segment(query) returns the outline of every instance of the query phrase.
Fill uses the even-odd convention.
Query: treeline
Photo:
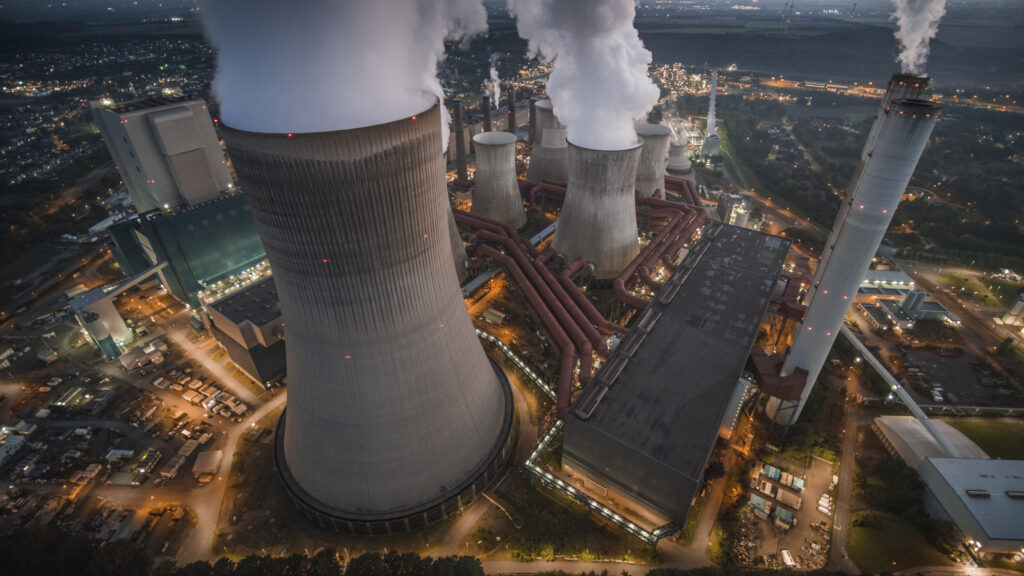
[[[168,560],[155,565],[144,548],[125,540],[102,545],[97,540],[76,536],[68,536],[54,529],[20,534],[0,539],[0,565],[5,576],[336,576],[484,576],[480,560],[471,556],[455,556],[440,558],[423,558],[413,553],[368,553],[346,560],[334,548],[323,549],[311,556],[300,554],[276,557],[254,555],[235,560],[224,557],[212,563],[201,561],[180,566]]]

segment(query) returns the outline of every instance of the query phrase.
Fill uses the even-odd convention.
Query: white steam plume
[[[946,10],[946,0],[894,0],[895,11],[891,18],[897,21],[897,29],[895,35],[900,44],[900,54],[896,60],[901,63],[902,73],[923,74],[925,65],[930,49],[930,42],[937,34],[939,22]]]
[[[201,0],[200,6],[207,35],[219,52],[214,90],[221,106],[221,117],[226,125],[241,130],[274,133],[332,131],[385,123],[422,112],[444,95],[437,75],[438,64],[444,57],[444,39],[464,38],[486,30],[486,13],[480,0],[385,0],[361,1],[323,0]],[[442,114],[445,134],[448,125],[446,112]]]
[[[529,41],[531,55],[538,55],[553,62],[553,70],[546,88],[555,114],[567,127],[569,140],[575,145],[595,149],[614,150],[632,147],[638,142],[633,120],[643,117],[658,101],[659,91],[647,74],[652,53],[645,49],[634,26],[635,0],[508,0],[509,9],[516,16],[519,35]]]
[[[494,106],[497,107],[499,103],[501,94],[500,79],[497,71],[492,62],[490,69],[490,84]]]

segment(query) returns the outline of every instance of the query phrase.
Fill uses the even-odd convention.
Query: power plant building
[[[624,150],[595,150],[574,145],[569,142],[569,180],[561,215],[552,245],[569,263],[581,258],[594,266],[594,276],[599,279],[613,278],[621,272],[640,251],[636,220],[636,169],[640,156],[640,145]]]
[[[729,434],[748,388],[741,375],[787,255],[789,240],[744,229],[712,223],[603,365],[594,380],[573,405],[565,420],[563,465],[571,473],[609,488],[672,520],[682,523],[697,492],[718,436]]]
[[[128,191],[139,213],[207,202],[232,187],[232,180],[205,102],[200,98],[180,97],[164,97],[138,100],[116,104],[99,101],[91,102],[92,113]]]
[[[267,252],[287,329],[285,342],[290,396],[278,430],[274,458],[290,498],[315,522],[351,534],[387,534],[425,527],[457,512],[496,478],[514,451],[512,393],[501,371],[484,353],[462,299],[449,242],[447,196],[436,193],[446,174],[441,147],[440,107],[437,103],[420,114],[379,125],[331,132],[284,134],[256,133],[225,128],[223,134]]]
[[[274,278],[270,276],[212,303],[206,304],[204,308],[209,318],[211,332],[225,350],[232,361],[251,378],[266,385],[280,379],[285,373],[285,356],[284,325]]]

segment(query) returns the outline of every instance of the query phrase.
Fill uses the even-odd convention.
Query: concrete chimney
[[[815,292],[810,297],[804,320],[782,368],[782,376],[793,374],[799,369],[807,370],[808,376],[799,400],[790,401],[773,398],[768,405],[768,412],[778,424],[790,425],[797,421],[862,281],[881,242],[939,116],[941,106],[931,102],[913,99],[893,99],[876,121],[877,127],[871,131],[877,135],[865,150],[852,187],[833,229],[837,231],[828,260],[823,261],[814,282]]]
[[[288,406],[278,430],[274,461],[290,496],[315,522],[349,534],[383,535],[425,527],[457,512],[498,476],[511,454],[512,403],[507,381],[485,355],[465,308],[451,258],[447,225],[448,199],[437,191],[444,186],[445,168],[441,146],[441,107],[437,102],[429,110],[390,123],[333,132],[285,134],[252,133],[226,128],[221,130],[273,269],[287,331],[286,348],[289,382]]]
[[[507,132],[491,132],[478,134],[473,137],[477,160],[471,213],[503,223],[517,230],[526,224],[527,219],[517,181],[515,166],[515,136]]]
[[[488,132],[492,131],[491,105],[491,99],[490,95],[485,93],[482,97],[481,106],[483,114],[483,131]]]
[[[642,143],[641,153],[636,174],[636,188],[638,197],[644,198],[655,197],[664,197],[665,183],[665,176],[669,150],[668,150],[671,131],[667,126],[656,124],[637,124],[636,131]]]
[[[531,96],[529,106],[529,132],[528,136],[531,147],[536,144],[537,119],[536,115],[537,113],[536,108],[537,98]]]
[[[596,279],[612,278],[620,273],[640,251],[635,206],[635,178],[641,151],[640,143],[631,149],[610,151],[581,148],[569,142],[568,149],[569,179],[563,207],[552,245],[569,263],[581,258],[594,266]]]
[[[516,114],[516,93],[514,84],[509,83],[508,92],[508,123],[507,127],[508,131],[515,135],[517,132],[518,126]]]
[[[554,114],[551,102],[547,98],[536,102],[536,131],[537,140],[533,145],[527,177],[528,182],[540,182],[544,180],[551,180],[565,183],[568,179],[568,148],[566,138],[567,131]]]
[[[456,177],[462,182],[469,180],[469,175],[466,169],[466,130],[462,123],[462,100],[452,100],[452,118],[455,122],[455,155]]]

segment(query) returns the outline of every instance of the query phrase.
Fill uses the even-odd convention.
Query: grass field
[[[847,546],[847,551],[850,558],[864,573],[876,574],[880,572],[893,572],[919,566],[934,566],[951,564],[949,559],[931,546],[917,530],[910,524],[880,513],[871,513],[876,519],[873,526],[856,526],[858,518],[867,512],[858,512],[853,515],[853,522]]]
[[[1024,459],[1024,421],[1013,419],[965,419],[949,423],[977,444],[990,456],[994,458],[1011,459],[1017,460]]]

